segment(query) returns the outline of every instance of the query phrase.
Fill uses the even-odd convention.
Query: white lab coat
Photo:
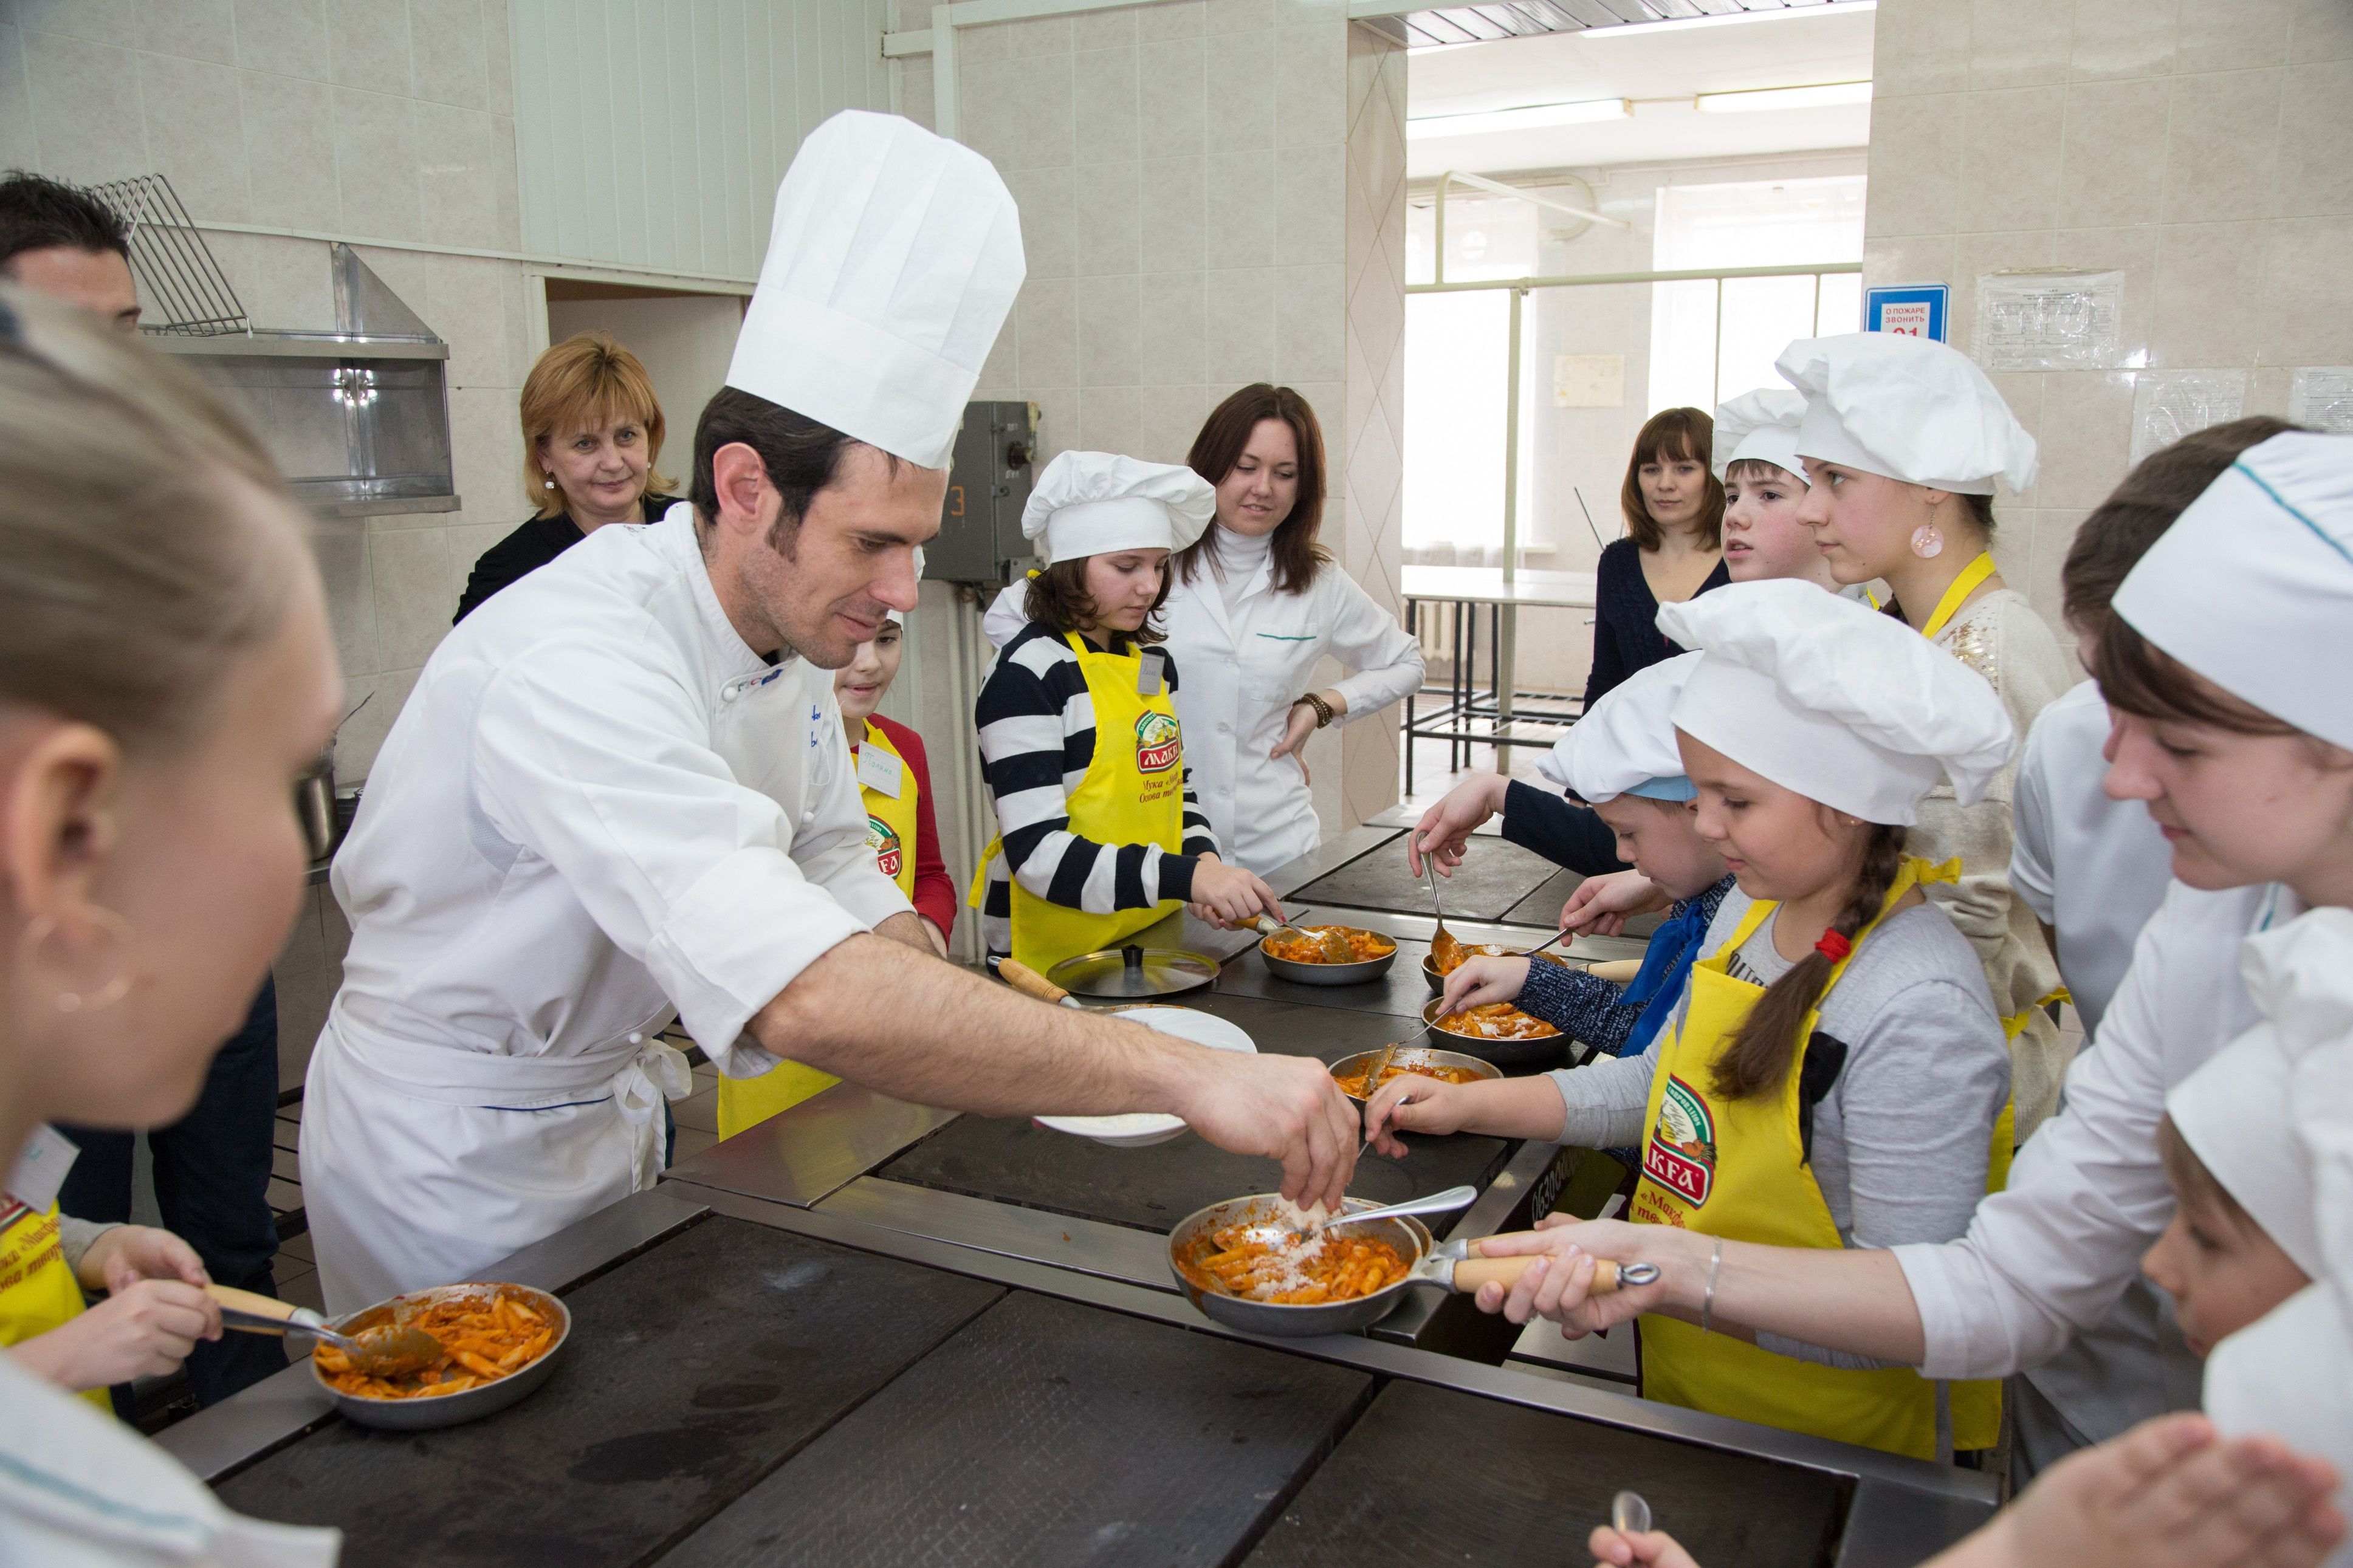
[[[2277,884],[2207,893],[2175,881],[2145,929],[2099,1033],[2069,1068],[2062,1112],[2048,1119],[2019,1152],[2006,1190],[1981,1202],[1964,1237],[1955,1243],[1894,1247],[1921,1314],[1927,1351],[1921,1373],[1935,1379],[2000,1377],[2043,1366],[2067,1348],[2072,1337],[2102,1323],[2137,1273],[2140,1258],[2169,1221],[2175,1204],[2157,1151],[2156,1131],[2167,1092],[2259,1018],[2240,973],[2241,943],[2248,934],[2292,921],[2303,909],[2292,892]],[[2150,1341],[2137,1375],[2105,1379],[2105,1386],[2055,1389],[2036,1382],[2087,1436],[2105,1436],[2158,1396],[2160,1386],[2196,1389],[2196,1364],[2176,1365]]]
[[[71,1568],[332,1568],[340,1552],[341,1531],[255,1521],[227,1510],[202,1481],[135,1430],[0,1357],[0,1563]]]
[[[508,1253],[655,1181],[659,1168],[662,1100],[688,1091],[684,1058],[654,1037],[676,1016],[724,1074],[756,1075],[774,1062],[743,1029],[817,955],[910,906],[865,847],[866,819],[828,674],[795,658],[772,667],[743,643],[718,605],[683,502],[651,527],[608,526],[491,601],[452,631],[431,658],[380,753],[331,883],[353,931],[343,978],[307,1077],[300,1165],[328,1310],[343,1312],[402,1290],[467,1279]]]

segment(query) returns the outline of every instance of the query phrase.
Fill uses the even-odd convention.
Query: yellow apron
[[[1997,566],[1989,552],[1980,552],[1947,588],[1921,634],[1931,641],[1948,625],[1972,593],[1994,574]],[[2031,1021],[2034,1012],[2057,1002],[2073,1001],[2070,992],[2063,985],[2039,999],[2029,1010],[2001,1019],[2006,1039],[2014,1041]]]
[[[10,1347],[64,1325],[85,1310],[82,1289],[65,1259],[59,1239],[57,1206],[38,1214],[12,1199],[0,1197],[0,1348]],[[108,1389],[81,1390],[81,1395],[111,1416],[114,1411]]]
[[[1179,724],[1165,681],[1149,696],[1140,693],[1142,655],[1098,653],[1075,633],[1065,636],[1078,658],[1088,688],[1095,721],[1095,747],[1089,769],[1065,805],[1071,833],[1104,845],[1156,844],[1169,854],[1182,853],[1184,763]],[[1111,948],[1182,908],[1181,900],[1164,900],[1153,906],[1094,914],[1056,904],[1030,893],[1010,877],[1012,957],[1041,973],[1067,957]],[[989,866],[1002,855],[1001,837],[987,846],[968,901],[976,908],[984,897]]]
[[[1649,1130],[1630,1218],[1761,1245],[1838,1249],[1844,1244],[1802,1152],[1799,1088],[1804,1052],[1819,1022],[1819,1007],[1800,1022],[1799,1047],[1779,1093],[1728,1101],[1714,1089],[1715,1068],[1764,988],[1730,975],[1730,960],[1778,906],[1758,900],[1716,955],[1694,964],[1683,1023],[1662,1033],[1646,1116]],[[1643,1394],[1651,1399],[1914,1457],[1936,1458],[1936,1384],[1907,1367],[1851,1371],[1788,1357],[1677,1319],[1652,1314],[1640,1320]],[[2000,1426],[2000,1383],[1989,1381],[1951,1384],[1955,1448],[1991,1447]],[[1949,880],[1957,871],[1907,856],[1875,920],[1856,936],[1856,951],[1898,899],[1922,881]],[[1992,1132],[1989,1191],[2006,1181],[2013,1112],[2005,1106]],[[1833,987],[1853,956],[1852,952],[1831,972]]]
[[[860,789],[867,817],[867,843],[876,855],[878,868],[912,899],[914,885],[920,782],[882,731],[870,720],[866,724],[862,744],[874,746],[901,761],[901,790],[897,798],[870,785]],[[840,1081],[838,1077],[788,1059],[756,1078],[740,1079],[721,1078],[718,1095],[718,1131],[723,1140],[756,1124]]]

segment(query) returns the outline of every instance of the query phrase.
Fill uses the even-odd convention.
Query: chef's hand
[[[1930,1563],[1929,1568],[2027,1568],[2028,1564],[2067,1563],[2073,1568],[2203,1568],[2215,1563],[2252,1568],[2313,1568],[2346,1533],[2346,1520],[2328,1500],[2339,1479],[2323,1460],[2295,1455],[2268,1436],[2221,1440],[2203,1415],[2181,1413],[2150,1419],[2107,1443],[2072,1454],[2044,1472],[1995,1521]]]
[[[208,1282],[208,1275],[194,1247],[173,1232],[156,1227],[122,1224],[101,1232],[86,1249],[76,1268],[79,1280],[87,1289],[120,1293],[142,1279],[176,1279],[199,1288]]]
[[[1198,857],[1190,888],[1190,901],[1199,918],[1229,927],[1244,924],[1264,912],[1281,923],[1284,916],[1278,898],[1261,879],[1242,868],[1227,865],[1210,854]]]
[[[1462,1087],[1417,1074],[1406,1073],[1390,1079],[1377,1089],[1367,1103],[1364,1117],[1365,1138],[1376,1152],[1388,1158],[1404,1158],[1409,1149],[1396,1134],[1404,1130],[1438,1136],[1461,1131],[1471,1111]]]
[[[1482,956],[1469,959],[1446,976],[1444,987],[1445,1013],[1459,1013],[1473,1007],[1514,1000],[1525,988],[1532,960],[1526,956],[1507,957]]]
[[[1356,1160],[1358,1119],[1355,1107],[1339,1089],[1324,1065],[1314,1058],[1225,1053],[1203,1049],[1194,1053],[1198,1076],[1192,1091],[1177,1108],[1187,1123],[1211,1142],[1230,1152],[1278,1158],[1283,1164],[1282,1196],[1304,1207],[1319,1202],[1338,1210]]]
[[[1645,1568],[1700,1568],[1694,1559],[1672,1537],[1662,1531],[1622,1532],[1607,1525],[1594,1529],[1588,1543],[1598,1568],[1626,1568],[1630,1564]]]
[[[176,1279],[139,1279],[66,1323],[18,1343],[10,1352],[22,1367],[71,1392],[107,1387],[142,1376],[163,1376],[176,1371],[198,1340],[217,1341],[222,1332],[218,1306],[199,1287]]]
[[[1557,928],[1593,935],[1616,936],[1622,932],[1626,919],[1666,909],[1673,900],[1641,873],[1630,869],[1586,879],[1573,892],[1561,910]]]
[[[1441,875],[1451,877],[1453,868],[1460,863],[1472,831],[1502,810],[1509,781],[1497,773],[1476,773],[1453,788],[1426,812],[1408,837],[1407,854],[1409,871],[1416,877],[1424,876],[1423,857],[1434,859]]]
[[[1641,1226],[1620,1221],[1578,1222],[1570,1216],[1546,1215],[1535,1232],[1490,1237],[1482,1245],[1482,1254],[1491,1257],[1537,1255],[1508,1292],[1494,1283],[1482,1287],[1475,1300],[1479,1309],[1522,1325],[1537,1315],[1559,1323],[1565,1338],[1574,1339],[1620,1324],[1667,1301],[1682,1260],[1662,1260],[1662,1249],[1676,1245],[1657,1226]],[[1626,1287],[1597,1298],[1588,1298],[1598,1258],[1623,1262],[1660,1262],[1662,1279],[1648,1287]]]

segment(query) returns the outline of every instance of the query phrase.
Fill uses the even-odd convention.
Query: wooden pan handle
[[[1588,966],[1588,973],[1598,978],[1616,984],[1629,984],[1637,976],[1641,965],[1641,960],[1627,959],[1595,963]]]
[[[1473,1292],[1491,1280],[1509,1289],[1539,1253],[1496,1258],[1476,1257],[1457,1261],[1453,1270],[1454,1289],[1461,1292]],[[1620,1265],[1608,1259],[1597,1259],[1594,1277],[1587,1293],[1589,1298],[1612,1294],[1620,1289]],[[1482,1247],[1482,1241],[1472,1241],[1473,1249]]]
[[[997,967],[998,974],[1017,991],[1048,1003],[1059,1005],[1068,1000],[1071,995],[1068,992],[1053,984],[1035,970],[1010,958],[998,960]]]
[[[283,1322],[291,1322],[298,1309],[297,1304],[249,1291],[215,1284],[204,1286],[206,1293],[222,1307],[251,1315]]]

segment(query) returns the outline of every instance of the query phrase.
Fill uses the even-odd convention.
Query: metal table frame
[[[1413,741],[1418,738],[1446,741],[1450,772],[1470,765],[1475,745],[1549,747],[1583,715],[1582,697],[1521,689],[1516,680],[1516,615],[1521,606],[1588,610],[1595,606],[1590,574],[1552,574],[1506,579],[1500,574],[1452,579],[1440,576],[1441,572],[1476,572],[1480,569],[1407,567],[1402,574],[1405,628],[1419,637],[1422,610],[1451,606],[1451,673],[1443,702],[1432,712],[1419,709],[1428,687],[1406,696],[1404,721],[1406,749],[1404,790],[1410,796],[1414,789]],[[1488,669],[1485,688],[1479,688],[1477,671],[1480,611],[1485,609],[1488,626]],[[1582,590],[1551,586],[1556,578],[1582,583]],[[1532,725],[1544,733],[1517,733],[1521,724]]]

